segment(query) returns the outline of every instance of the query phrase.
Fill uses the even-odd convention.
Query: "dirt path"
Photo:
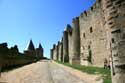
[[[66,71],[56,64],[49,61],[41,61],[36,63],[35,63],[25,66],[21,68],[19,68],[9,72],[2,73],[2,78],[1,76],[0,82],[11,83],[86,83],[86,82],[82,80],[75,76],[74,76]]]
[[[79,77],[77,78],[81,79],[85,81],[85,83],[103,83],[102,75],[96,74],[97,75],[84,73],[80,71],[67,66],[65,66],[61,64],[55,63],[57,62],[51,61],[55,64],[58,65],[59,68],[64,69],[64,71],[65,71],[73,75],[74,76]]]

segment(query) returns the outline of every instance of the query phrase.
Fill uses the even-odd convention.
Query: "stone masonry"
[[[80,28],[79,21],[79,17],[77,17],[73,19],[72,24],[72,29],[73,27],[72,34],[72,58],[70,58],[72,62],[72,64],[80,64]]]
[[[53,47],[53,60],[57,60],[57,55],[56,44],[54,44]]]
[[[79,17],[80,27],[80,40],[81,44],[80,48],[81,52],[80,51],[81,55],[81,65],[91,65],[100,66],[102,67],[104,63],[104,59],[105,59],[109,60],[110,52],[111,52],[109,48],[108,50],[109,43],[108,42],[107,36],[108,36],[105,26],[104,25],[105,20],[104,22],[103,16],[104,16],[102,7],[100,6],[103,6],[99,3],[101,2],[96,2],[93,7],[91,7],[88,11],[84,11]]]
[[[69,56],[70,54],[69,59],[69,63],[73,64],[72,63],[72,58],[71,60],[73,52],[72,49],[72,45],[73,47],[72,42],[73,44],[72,39],[72,28],[68,23],[66,27],[67,28],[68,36],[68,42],[69,42],[68,46]]]
[[[58,59],[59,61],[63,61],[63,56],[62,58],[63,54],[63,46],[62,42],[58,42]]]
[[[68,44],[69,44],[68,39],[68,33],[67,26],[63,33],[63,42],[62,40],[63,46],[63,62],[69,62],[69,57]]]
[[[108,41],[109,39],[111,46],[110,45],[111,49],[112,67],[112,82],[115,83],[124,83],[125,81],[125,50],[124,52],[125,46],[125,0],[104,0],[106,1],[102,1],[101,4],[103,4],[103,7],[102,7],[104,11],[105,24],[105,28],[106,28],[109,35]]]

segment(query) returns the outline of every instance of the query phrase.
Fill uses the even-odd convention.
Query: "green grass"
[[[111,74],[109,73],[111,73],[109,69],[106,69],[98,67],[86,66],[76,65],[72,65],[68,63],[64,63],[57,61],[55,62],[68,66],[81,71],[84,72],[88,73],[89,74],[101,74],[103,78],[104,83],[111,83]]]

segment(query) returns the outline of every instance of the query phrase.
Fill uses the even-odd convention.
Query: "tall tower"
[[[80,36],[79,23],[79,17],[77,17],[73,19],[72,25],[73,29],[72,36],[72,41],[73,45],[72,52],[73,52],[72,59],[72,64],[80,64]]]
[[[40,42],[39,47],[40,51],[41,49],[41,56],[44,57],[44,50]]]
[[[35,48],[33,43],[32,40],[30,40],[27,50],[24,51],[24,54],[27,56],[36,56]]]
[[[36,56],[39,57],[43,58],[43,48],[40,42],[39,45],[39,46],[36,50]]]
[[[53,44],[53,60],[57,60],[57,55],[56,44]]]
[[[73,47],[72,40],[72,28],[70,24],[67,24],[66,29],[68,33],[68,51],[69,59],[69,63],[73,64],[72,63],[72,45]]]
[[[58,44],[58,61],[62,61],[63,52],[63,48],[62,41],[59,41]]]
[[[50,57],[53,61],[53,49],[54,48],[50,49]]]
[[[34,51],[35,49],[34,45],[32,41],[33,40],[30,40],[28,48],[29,51]]]
[[[69,62],[68,47],[68,34],[67,30],[64,30],[63,35],[63,62]]]
[[[125,81],[125,0],[102,0],[103,10],[104,10],[105,22],[106,23],[105,26],[106,27],[109,34],[109,38],[111,47],[111,50],[112,54],[111,52],[112,62],[112,83],[124,83]]]

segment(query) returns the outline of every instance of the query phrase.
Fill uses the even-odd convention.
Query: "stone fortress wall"
[[[103,66],[104,62],[104,58],[105,59],[109,60],[109,58],[111,50],[109,49],[108,48],[109,44],[108,41],[108,37],[107,39],[108,35],[106,29],[104,25],[105,21],[103,18],[104,18],[103,10],[102,7],[101,2],[97,1],[88,11],[84,11],[79,17],[80,31],[80,41],[81,47],[80,45],[81,63],[83,65],[87,65],[92,64],[98,66]],[[89,58],[89,62],[88,60]]]
[[[123,80],[125,76],[124,72],[125,68],[125,50],[124,52],[125,46],[125,0],[96,0],[95,4],[87,11],[82,12],[81,15],[75,18],[73,18],[71,27],[69,24],[67,25],[65,31],[64,29],[62,40],[60,41],[62,44],[63,49],[60,51],[62,51],[62,55],[53,55],[58,52],[56,51],[51,51],[51,56],[56,57],[56,56],[63,57],[63,62],[68,62],[71,64],[90,65],[94,66],[103,67],[104,66],[104,62],[105,60],[110,61],[111,66],[112,70],[113,78],[115,81],[112,83],[123,83],[125,80],[123,81],[122,78]],[[54,50],[55,50],[55,48],[51,48]],[[116,79],[118,80],[116,82],[115,78]],[[120,77],[119,79],[116,78]],[[123,82],[120,81],[121,79]]]
[[[102,6],[100,1],[98,0],[88,11],[84,11],[79,17],[73,18],[72,22],[72,26],[68,24],[67,24],[65,29],[63,33],[62,42],[61,40],[57,45],[57,46],[54,45],[53,49],[50,50],[53,50],[53,53],[50,54],[53,54],[54,60],[57,60],[58,56],[60,62],[61,55],[62,55],[63,59],[64,62],[66,60],[64,59],[68,59],[66,61],[70,62],[71,64],[73,63],[77,63],[83,65],[88,65],[103,66],[104,62],[104,58],[105,59],[109,60],[109,58],[111,50],[109,49],[108,49],[110,45],[108,42],[108,35],[106,29],[104,25],[105,21],[103,11]],[[60,44],[59,43],[63,43],[62,44],[63,49],[61,50],[56,51],[58,46],[60,47]],[[62,54],[61,54],[60,53],[62,51]],[[58,53],[58,52],[59,51],[59,54]]]

